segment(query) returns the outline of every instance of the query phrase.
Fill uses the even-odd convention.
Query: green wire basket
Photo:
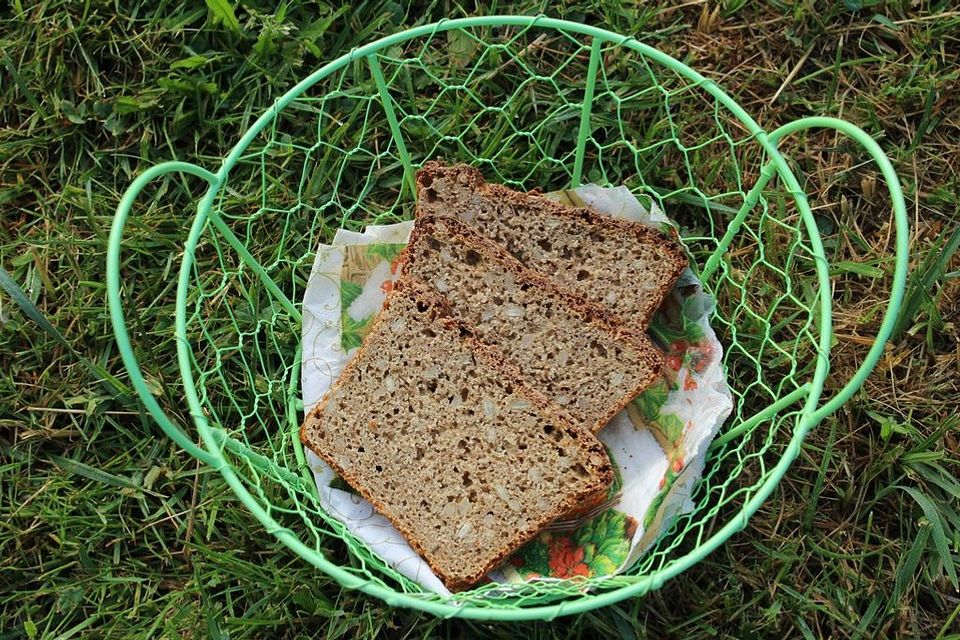
[[[251,126],[215,172],[185,162],[166,162],[148,169],[134,181],[119,203],[108,244],[107,282],[111,318],[122,358],[142,401],[162,429],[187,452],[219,471],[247,509],[283,544],[347,588],[360,590],[388,603],[441,615],[496,620],[546,619],[581,612],[649,592],[696,563],[746,525],[795,459],[806,434],[857,392],[882,353],[903,297],[908,261],[906,208],[898,178],[878,144],[861,129],[835,118],[807,117],[766,132],[712,80],[639,40],[591,26],[544,17],[492,16],[444,21],[411,29],[360,47],[320,68],[284,95]],[[628,186],[639,199],[653,200],[682,226],[683,239],[705,288],[718,299],[712,322],[725,349],[724,363],[734,396],[735,410],[710,449],[691,512],[680,515],[630,571],[615,577],[480,587],[448,597],[429,593],[388,567],[319,506],[316,487],[296,435],[304,412],[299,399],[301,300],[318,244],[330,241],[335,230],[411,219],[414,205],[413,176],[420,164],[434,158],[471,163],[493,180],[522,189],[556,189],[588,182]],[[817,222],[794,168],[777,148],[787,135],[813,128],[833,129],[859,144],[878,166],[891,198],[896,258],[889,304],[874,343],[853,377],[827,400],[822,394],[830,366],[832,280]],[[154,179],[178,171],[209,182],[186,238],[176,292],[175,335],[183,392],[201,444],[165,413],[145,380],[133,350],[122,308],[121,255],[124,225],[140,192]]]

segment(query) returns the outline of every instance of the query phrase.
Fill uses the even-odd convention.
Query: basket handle
[[[123,239],[123,232],[128,216],[137,197],[147,184],[155,178],[171,173],[180,172],[204,179],[214,187],[221,181],[217,175],[190,163],[175,161],[168,161],[151,167],[137,177],[124,194],[118,206],[112,223],[107,252],[106,277],[107,295],[111,321],[121,357],[127,370],[131,382],[144,405],[167,436],[187,452],[202,462],[215,468],[221,467],[221,459],[194,443],[187,433],[165,413],[151,393],[134,354],[124,315],[121,298],[120,255]]]
[[[826,128],[842,133],[861,146],[878,166],[883,176],[891,199],[895,229],[895,264],[889,302],[875,340],[861,365],[843,388],[813,412],[808,423],[811,427],[837,410],[861,387],[878,362],[891,335],[899,314],[904,296],[909,260],[909,225],[906,206],[900,182],[892,164],[876,141],[864,130],[846,121],[830,117],[805,117],[786,124],[773,131],[767,138],[776,146],[783,138],[794,133],[814,128]]]

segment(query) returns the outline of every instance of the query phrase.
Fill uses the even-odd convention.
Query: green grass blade
[[[24,98],[42,119],[46,118],[47,114],[35,96],[29,89],[23,81],[15,65],[7,52],[4,52],[2,59],[4,65],[7,69]]]
[[[49,335],[64,347],[75,358],[80,362],[97,378],[108,385],[113,391],[128,397],[132,397],[131,390],[99,364],[95,363],[79,353],[55,326],[48,320],[43,312],[34,304],[20,287],[4,269],[0,267],[0,286],[10,297],[26,316],[35,322]]]
[[[865,263],[849,261],[841,261],[832,265],[830,271],[830,275],[853,274],[873,278],[878,278],[883,277],[884,271],[878,267]]]
[[[949,548],[950,544],[945,533],[941,516],[937,508],[929,497],[914,488],[900,485],[899,488],[907,493],[918,503],[930,525],[930,530],[938,555],[950,582],[954,589],[958,589],[958,581],[955,564]]]
[[[902,557],[895,574],[893,589],[888,600],[887,611],[895,611],[901,598],[909,585],[914,582],[916,570],[924,554],[932,527],[921,526],[907,554]]]
[[[205,0],[207,6],[213,18],[215,23],[220,23],[228,30],[235,33],[240,33],[241,29],[239,21],[236,16],[234,7],[230,4],[228,0]]]
[[[960,614],[960,602],[957,605],[944,623],[935,639],[936,640],[941,640],[954,639],[960,637],[960,634],[955,634],[945,635],[951,629],[954,622]]]
[[[53,462],[66,471],[86,478],[90,480],[112,486],[140,491],[144,491],[144,487],[127,478],[115,475],[82,462],[58,455],[51,455],[50,458]]]
[[[930,291],[937,282],[943,280],[953,256],[960,247],[960,225],[957,225],[946,241],[938,244],[929,252],[923,262],[910,279],[907,286],[907,292],[902,307],[900,317],[891,336],[891,341],[896,341],[911,325],[921,308],[930,302]]]

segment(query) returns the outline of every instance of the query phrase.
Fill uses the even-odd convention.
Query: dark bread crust
[[[590,460],[591,482],[580,490],[568,493],[553,510],[531,524],[526,531],[516,531],[499,549],[493,551],[470,575],[454,575],[447,573],[423,542],[408,529],[389,505],[385,504],[365,486],[362,478],[342,467],[335,456],[311,440],[309,431],[312,424],[324,421],[322,410],[327,404],[332,394],[341,389],[365,356],[369,340],[365,340],[339,377],[312,411],[306,416],[300,431],[300,442],[320,457],[394,525],[418,554],[426,560],[441,581],[452,591],[460,591],[476,585],[511,553],[530,540],[547,524],[571,512],[585,502],[596,503],[597,499],[605,495],[614,478],[612,467],[603,445],[588,431],[571,424],[553,410],[549,402],[540,394],[524,385],[523,381],[513,376],[511,368],[505,364],[500,353],[477,341],[465,326],[451,317],[443,299],[413,280],[402,275],[396,282],[384,308],[372,326],[370,335],[383,330],[391,317],[390,302],[402,296],[409,296],[428,307],[443,329],[457,335],[484,364],[510,380],[515,390],[530,402],[545,421],[568,433],[584,453],[584,461]]]
[[[412,265],[416,249],[434,233],[438,224],[446,225],[461,242],[512,273],[517,283],[525,283],[542,290],[561,301],[586,324],[590,324],[609,335],[611,340],[627,344],[640,355],[647,364],[646,375],[640,378],[615,401],[604,414],[591,423],[583,425],[595,433],[601,430],[614,416],[643,391],[661,378],[664,361],[664,355],[654,344],[646,333],[620,323],[605,309],[557,286],[555,282],[541,273],[528,269],[499,245],[480,234],[464,223],[451,217],[430,214],[417,218],[402,260],[405,275],[412,271],[406,265]],[[502,367],[509,369],[512,376],[525,379],[520,366],[501,355]],[[554,404],[554,409],[569,420],[579,423],[584,421],[569,411]],[[434,295],[441,296],[430,285],[424,284]]]
[[[436,188],[436,183],[453,182],[466,192],[472,192],[502,208],[516,207],[537,209],[559,219],[577,220],[587,225],[607,230],[618,237],[633,238],[639,243],[657,247],[665,259],[659,264],[664,271],[664,284],[652,294],[641,308],[630,310],[637,315],[628,317],[616,313],[600,300],[594,301],[596,305],[605,307],[618,324],[645,331],[654,313],[689,263],[683,248],[678,242],[657,230],[642,224],[603,215],[586,207],[574,207],[556,202],[541,195],[538,190],[525,193],[510,189],[502,185],[486,182],[478,169],[462,164],[449,166],[437,161],[429,161],[417,172],[416,179],[418,195],[417,216],[432,214],[455,216],[444,212],[446,206]]]

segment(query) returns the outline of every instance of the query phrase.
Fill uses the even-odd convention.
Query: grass
[[[13,2],[0,10],[0,264],[8,275],[0,309],[0,637],[412,637],[528,634],[537,637],[960,637],[960,599],[951,576],[960,548],[960,424],[958,420],[960,285],[957,256],[960,200],[960,13],[947,2],[773,2],[763,9],[741,1],[643,4],[599,0],[488,8],[484,12],[546,12],[637,35],[715,78],[768,129],[803,115],[841,115],[876,135],[903,179],[912,218],[912,275],[895,340],[861,393],[809,436],[799,459],[747,528],[698,565],[644,598],[557,622],[514,626],[435,620],[341,589],[276,543],[237,502],[218,474],[202,468],[170,443],[131,397],[105,312],[104,260],[111,215],[123,190],[144,167],[173,157],[213,168],[258,115],[307,72],[368,39],[423,21],[477,13],[456,3],[436,2],[408,11],[395,2],[360,2],[338,9],[320,2],[277,9],[246,1],[232,13],[203,6],[183,11],[175,3]],[[830,134],[814,133],[788,143],[804,173],[834,267],[837,341],[829,388],[836,389],[855,369],[878,325],[892,266],[887,202],[854,151]],[[172,331],[174,281],[191,203],[201,187],[191,179],[171,179],[142,202],[128,228],[124,270],[138,353],[164,407],[186,425],[190,423],[178,388]],[[717,167],[707,148],[698,162]]]

